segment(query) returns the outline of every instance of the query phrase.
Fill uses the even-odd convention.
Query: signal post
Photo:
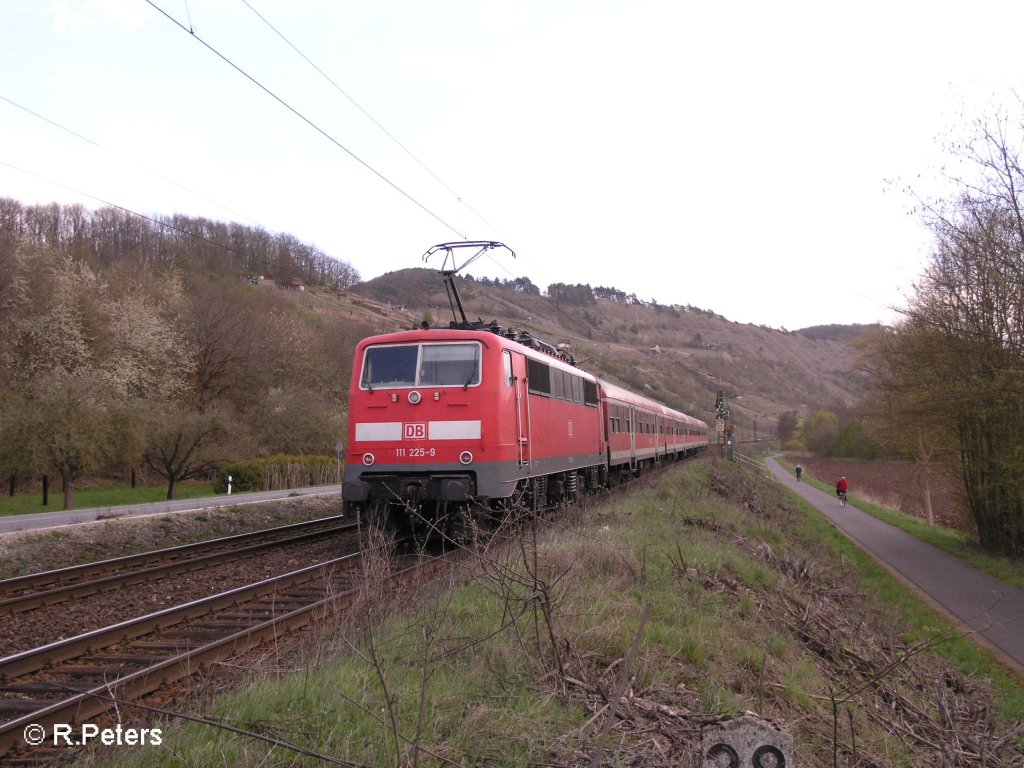
[[[715,406],[715,413],[716,429],[718,436],[718,443],[720,447],[720,455],[726,457],[730,461],[734,460],[733,449],[734,449],[733,432],[730,410],[725,406],[724,399],[724,391],[719,388]]]

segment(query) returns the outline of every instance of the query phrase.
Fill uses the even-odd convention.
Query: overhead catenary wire
[[[367,118],[376,127],[380,130],[441,186],[455,198],[460,209],[466,209],[501,238],[502,233],[489,221],[465,200],[360,104],[355,99],[261,13],[246,0],[240,0],[246,7],[325,80]],[[310,122],[303,116],[200,38],[201,43],[305,121]],[[419,203],[339,143],[340,147],[415,203]],[[513,277],[519,276],[487,253],[484,257],[502,271]],[[446,222],[442,222],[452,231],[465,239],[466,235]],[[146,1],[174,22],[175,20],[150,0]],[[188,32],[197,39],[190,20]],[[315,128],[335,143],[334,140],[316,126],[310,123]],[[182,24],[175,22],[180,28],[185,29]],[[466,229],[464,220],[461,229]]]
[[[0,100],[5,102],[18,109],[96,148],[106,152],[111,151],[94,140],[3,95],[0,95]],[[150,171],[157,177],[166,182],[219,207],[224,210],[258,225],[258,221],[253,217],[238,211],[227,205],[178,181],[160,173]],[[82,194],[93,199],[100,199],[86,193],[76,191],[77,194]],[[67,189],[71,189],[57,182],[51,182]],[[36,177],[42,180],[48,180],[43,177]]]
[[[64,189],[80,196],[148,221],[157,225],[220,248],[239,256],[247,255],[221,242],[214,241],[134,210],[81,189],[5,161],[0,159],[0,164],[22,174]],[[102,151],[111,151],[91,138],[8,97],[0,94],[0,100],[65,133]],[[257,220],[238,211],[165,175],[153,172],[155,176],[177,187],[212,203],[259,226],[263,226]],[[508,272],[513,274],[502,265],[495,261],[496,265]],[[269,267],[269,262],[256,258],[255,261],[262,261]]]
[[[211,239],[137,211],[81,189],[34,172],[0,159],[0,164],[17,172],[71,192],[77,195],[150,222],[159,227],[171,230],[197,241],[203,242],[226,251],[249,261],[259,263],[268,268],[272,266],[269,260],[239,250],[223,242]],[[100,150],[109,151],[96,141],[5,96],[0,95],[0,100]],[[253,223],[268,231],[272,231],[253,218],[237,211],[222,203],[175,180],[155,172],[157,177],[183,190],[195,195]]]
[[[20,167],[0,159],[0,165],[20,173],[69,191],[82,197],[86,198],[149,222],[161,228],[173,231],[195,241],[202,242],[235,255],[252,264],[259,264],[269,269],[274,265],[269,259],[260,257],[249,252],[240,250],[222,241],[216,240],[200,235],[195,232],[139,212],[67,184]]]
[[[465,240],[464,234],[410,194],[347,147],[321,127],[215,48],[204,40],[191,29],[180,22],[151,0],[146,0],[147,3],[177,27],[194,39],[269,96],[341,150],[447,229]]]
[[[20,104],[5,96],[0,95],[0,100],[5,102],[60,130],[65,132],[95,147],[100,148],[99,144],[93,140],[75,131]]]
[[[0,99],[16,109],[20,110],[36,119],[56,129],[69,135],[82,142],[105,152],[115,152],[109,148],[102,145],[98,142],[83,133],[33,109],[10,98],[4,95],[0,95]],[[16,171],[25,175],[32,176],[45,182],[71,191],[76,194],[123,211],[129,214],[143,218],[162,226],[167,226],[166,223],[137,212],[125,206],[111,202],[99,196],[67,184],[65,184],[48,177],[9,163],[3,163],[8,167]],[[238,211],[223,203],[153,169],[151,173],[162,180],[211,203],[258,226],[261,225],[259,221],[253,217]],[[436,174],[434,174],[396,139],[377,121],[365,110],[359,107],[375,125],[376,125],[412,157],[418,161],[439,183],[449,191],[455,194]],[[488,260],[496,266],[501,271],[510,276],[516,277],[516,271],[511,270],[505,265],[492,258],[488,254]],[[311,66],[320,71],[307,57],[286,39],[281,35],[284,40],[296,50],[297,53],[309,62]],[[348,98],[355,103],[335,82],[329,81],[341,92]],[[161,10],[158,6],[151,2],[150,5],[167,17],[166,13]],[[462,236],[455,228],[442,221],[451,230]],[[280,102],[283,101],[276,94],[270,93],[270,95]],[[266,92],[267,90],[259,82],[252,81]],[[258,12],[243,0],[244,3],[259,16]],[[195,36],[190,22],[189,29],[190,35]],[[179,28],[185,29],[182,25],[171,19]],[[264,20],[276,33],[277,31],[268,21]],[[228,61],[235,69],[241,71],[232,62]],[[293,112],[296,112],[289,105],[283,104]],[[244,72],[240,72],[249,79],[254,80]],[[200,40],[207,48],[211,47],[204,41]],[[344,147],[340,147],[351,155],[353,154]],[[216,50],[212,51],[224,59]],[[360,158],[356,157],[355,160],[362,162]],[[460,197],[460,207],[462,207],[462,201]],[[469,206],[465,206],[468,210],[472,210]],[[319,129],[315,125],[312,127]],[[389,183],[389,180],[383,179]],[[224,245],[219,243],[217,245]]]
[[[463,197],[452,188],[360,104],[330,76],[301,50],[272,23],[246,0],[240,1],[325,80],[357,109],[439,184],[456,199],[459,205],[469,211],[488,227],[496,233],[501,234],[496,227],[465,201]]]
[[[172,224],[152,217],[71,186],[25,169],[0,159],[0,164],[15,171],[62,188],[80,196],[93,200],[106,206],[114,208],[128,214],[148,221],[160,227],[166,228],[193,239],[198,240],[223,249],[244,258],[252,258],[247,254],[223,243],[202,236]]]

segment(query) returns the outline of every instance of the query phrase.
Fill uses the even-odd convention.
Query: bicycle
[[[838,496],[841,508],[847,506],[847,492],[838,492]]]

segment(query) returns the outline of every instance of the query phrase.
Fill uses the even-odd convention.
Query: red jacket
[[[847,480],[844,477],[837,482],[836,486],[837,492],[846,493],[848,490],[849,485]]]

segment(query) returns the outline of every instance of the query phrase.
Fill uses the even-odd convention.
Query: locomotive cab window
[[[411,344],[368,347],[365,354],[360,387],[365,389],[425,386],[477,386],[480,382],[480,345],[475,343],[455,343],[451,344]]]
[[[371,347],[366,350],[361,384],[362,388],[387,387],[404,387],[415,386],[419,345]]]
[[[439,344],[435,345],[423,345],[421,359],[419,385],[452,386],[470,386],[479,384],[480,356],[480,347],[476,344]]]

